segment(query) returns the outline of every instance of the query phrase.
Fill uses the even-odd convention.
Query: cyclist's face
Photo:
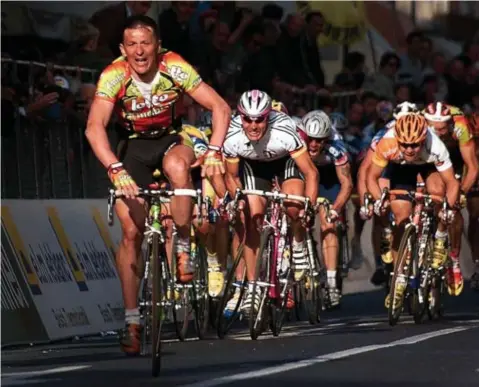
[[[326,139],[320,139],[309,137],[308,138],[308,150],[310,154],[311,157],[315,157],[319,155],[319,154],[322,150],[326,141]]]
[[[122,44],[119,45],[123,56],[126,56],[128,63],[135,73],[140,76],[145,76],[151,73],[156,74],[156,57],[159,47],[159,43],[152,29],[148,27],[141,26],[136,28],[128,29],[124,31]]]
[[[254,141],[259,141],[263,136],[266,130],[268,121],[268,115],[255,118],[251,118],[246,116],[242,116],[242,126],[245,133],[249,140]]]
[[[414,161],[417,159],[421,149],[423,145],[423,143],[411,144],[399,143],[399,147],[401,151],[404,156],[405,161],[410,162]]]
[[[441,137],[445,136],[448,132],[448,128],[449,124],[448,122],[438,122],[430,121],[428,120],[427,122],[429,126],[433,127],[434,128],[434,132],[440,137]]]

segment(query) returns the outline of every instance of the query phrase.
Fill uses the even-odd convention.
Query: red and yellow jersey
[[[285,105],[281,102],[280,101],[272,100],[272,108],[273,110],[287,114],[288,114],[288,110],[287,110]]]
[[[384,135],[377,144],[373,157],[372,162],[378,166],[384,168],[390,163],[403,164],[412,164],[416,165],[427,164],[434,164],[439,172],[446,170],[452,166],[449,153],[445,145],[434,132],[429,129],[426,138],[426,139],[418,155],[417,159],[412,162],[407,162],[399,147],[399,143],[396,137],[394,128],[390,128]]]
[[[449,136],[445,136],[441,138],[449,149],[459,146],[460,147],[466,144],[473,138],[471,134],[470,128],[466,117],[462,110],[457,107],[451,105],[447,105],[450,111],[451,116]]]
[[[189,93],[193,91],[201,84],[202,80],[194,68],[179,55],[173,52],[164,50],[160,53],[158,59],[158,73],[149,85],[133,80],[127,61],[124,57],[118,58],[103,71],[98,82],[95,97],[115,104],[115,111],[119,118],[122,125],[128,130],[136,132],[142,132],[170,128],[183,112],[182,96],[185,92]],[[145,96],[142,91],[145,86],[149,90]]]

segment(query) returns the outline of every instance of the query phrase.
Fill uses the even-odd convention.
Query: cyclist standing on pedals
[[[233,195],[238,188],[272,191],[273,180],[277,178],[282,192],[288,194],[307,195],[314,204],[317,198],[318,173],[309,155],[305,144],[297,132],[295,123],[288,115],[272,110],[272,101],[269,95],[259,90],[250,90],[241,95],[237,108],[238,114],[231,121],[224,145],[224,153],[226,164],[226,182],[229,192]],[[247,210],[237,218],[235,238],[241,238],[245,235],[244,259],[246,264],[246,276],[250,284],[248,293],[242,310],[249,310],[253,306],[257,311],[261,297],[260,291],[256,293],[256,300],[252,299],[252,283],[255,279],[256,259],[260,241],[260,228],[265,211],[266,199],[253,195],[246,196],[247,209],[244,202],[239,205]],[[292,201],[285,201],[286,210],[291,220],[293,260],[293,266],[296,280],[301,279],[307,266],[305,254],[305,231],[300,218],[303,212],[300,204]],[[227,304],[225,314],[237,305],[240,289],[238,288],[233,297]]]
[[[392,112],[388,110],[393,106],[379,105],[378,118],[375,122],[365,129],[365,134],[363,140],[363,144],[360,158],[361,162],[358,172],[357,179],[357,187],[360,206],[359,217],[364,221],[374,215],[373,219],[372,234],[372,244],[375,257],[376,269],[370,281],[375,285],[379,286],[387,281],[389,273],[388,267],[383,266],[392,264],[392,256],[390,251],[392,236],[391,226],[388,216],[379,217],[375,215],[370,209],[365,207],[365,195],[367,191],[366,177],[378,142],[390,128],[394,128],[395,120],[402,116],[409,113],[420,113],[416,105],[406,101],[396,106]],[[388,186],[389,182],[383,175],[381,178],[381,188]],[[392,114],[394,120],[390,120]]]
[[[184,92],[188,94],[202,106],[213,111],[214,129],[208,150],[204,159],[202,174],[210,178],[213,184],[223,179],[224,168],[221,149],[230,119],[230,110],[226,103],[214,90],[204,83],[190,64],[177,54],[161,48],[157,26],[154,20],[146,16],[132,16],[127,19],[120,48],[122,55],[102,72],[88,119],[86,135],[96,156],[105,167],[114,186],[126,197],[116,202],[115,210],[120,221],[123,233],[116,259],[124,298],[126,326],[120,338],[122,350],[132,356],[140,353],[140,315],[138,307],[139,269],[146,211],[143,200],[137,197],[139,187],[146,187],[153,182],[153,171],[159,167],[169,180],[172,188],[193,188],[189,169],[194,160],[193,149],[182,144],[182,138],[178,133],[181,128],[181,103]],[[194,267],[190,261],[190,232],[193,204],[191,198],[173,197],[171,203],[172,216],[178,230],[178,246],[177,250],[178,278],[183,283],[191,281],[194,273]],[[114,110],[119,118],[119,129],[122,137],[117,154],[112,151],[105,131]]]
[[[315,110],[304,116],[302,121],[309,153],[321,177],[318,186],[320,196],[329,200],[332,204],[330,214],[331,222],[327,222],[325,208],[320,208],[321,243],[327,274],[327,288],[330,308],[339,306],[341,294],[337,286],[337,272],[339,253],[339,243],[335,221],[343,214],[344,208],[350,197],[353,187],[349,157],[341,141],[332,139],[332,128],[330,119],[322,110]]]
[[[466,199],[466,195],[470,192],[477,180],[479,170],[476,155],[475,143],[469,129],[469,124],[467,119],[459,109],[441,102],[438,102],[429,104],[423,113],[429,125],[445,144],[448,150],[456,176],[461,179],[461,185],[460,202],[465,203]],[[451,264],[447,265],[447,282],[449,295],[459,296],[463,289],[464,284],[459,262],[462,235],[464,227],[464,220],[460,211],[458,211],[449,230],[450,242],[450,250]],[[437,268],[444,265],[447,259],[447,254],[444,248],[444,255],[434,254],[433,267]]]
[[[474,185],[468,193],[467,198],[467,206],[469,214],[468,239],[471,249],[474,266],[474,273],[471,279],[471,287],[475,290],[479,290],[479,177]],[[479,162],[479,113],[473,113],[468,117],[469,121],[469,127],[475,143],[476,149],[476,158]]]
[[[367,176],[367,187],[374,200],[374,213],[378,216],[383,216],[386,208],[380,208],[380,198],[382,193],[380,185],[380,179],[387,166],[391,189],[416,190],[418,174],[425,183],[427,193],[447,198],[448,208],[445,212],[440,210],[438,215],[439,223],[434,237],[435,241],[433,256],[445,254],[444,247],[444,241],[447,236],[447,228],[454,218],[456,204],[459,194],[459,183],[455,177],[453,167],[446,146],[427,126],[425,118],[418,114],[406,114],[396,121],[393,129],[389,129],[377,144]],[[397,262],[397,251],[407,222],[412,210],[412,204],[409,198],[406,196],[389,203],[395,220],[392,236],[392,252],[393,262]],[[408,283],[404,280],[396,291],[401,300]],[[384,304],[389,305],[389,296]]]

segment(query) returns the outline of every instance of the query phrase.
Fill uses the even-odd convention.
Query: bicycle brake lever
[[[113,210],[116,199],[115,195],[115,191],[114,189],[110,189],[109,191],[108,202],[107,220],[109,226],[112,226],[114,221]]]

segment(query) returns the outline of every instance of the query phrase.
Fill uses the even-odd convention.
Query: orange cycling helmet
[[[400,117],[395,123],[395,132],[397,140],[402,143],[410,144],[414,144],[422,142],[426,138],[427,132],[427,124],[426,120],[423,116],[416,114],[407,114]]]
[[[475,137],[479,138],[479,114],[477,113],[473,113],[468,117],[470,130],[473,137]]]

